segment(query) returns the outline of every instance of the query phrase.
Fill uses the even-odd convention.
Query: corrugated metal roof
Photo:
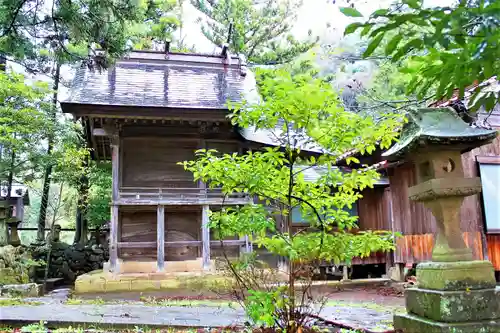
[[[264,144],[274,146],[280,146],[280,139],[283,135],[283,132],[280,126],[277,126],[274,130],[266,129],[257,129],[252,126],[251,127],[245,128],[239,130],[241,135],[247,140]],[[301,150],[319,153],[327,153],[329,152],[319,146],[310,143],[311,139],[303,136],[303,138],[298,140],[293,146],[295,148],[300,148]],[[292,129],[291,131],[291,135],[299,139],[301,136],[296,134]]]
[[[227,109],[227,101],[238,102],[245,100],[255,100],[258,96],[254,74],[247,70],[245,65],[240,59],[233,57],[226,58],[219,56],[205,56],[193,54],[166,54],[155,52],[131,52],[128,56],[117,61],[114,66],[106,71],[101,72],[82,67],[77,72],[70,91],[69,98],[61,103],[105,105],[180,108]]]
[[[314,167],[306,166],[297,166],[297,171],[301,170],[305,180],[309,182],[316,182],[319,178],[323,176],[328,172],[328,168],[324,166],[312,166]],[[375,180],[374,185],[379,186],[385,186],[389,185],[389,179],[381,176],[379,179]],[[344,172],[347,173],[353,171],[350,169],[340,169]],[[339,169],[338,167],[331,167],[334,169]],[[341,186],[341,183],[336,184]]]

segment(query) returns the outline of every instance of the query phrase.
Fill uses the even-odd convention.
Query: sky
[[[339,11],[339,7],[347,5],[345,0],[303,0],[303,4],[298,15],[297,21],[292,30],[292,32],[296,38],[307,38],[310,29],[313,36],[320,36],[322,40],[337,40],[342,37],[344,28],[349,24],[355,21],[355,19],[347,17]],[[196,20],[203,15],[195,9],[188,1],[185,1],[183,11],[185,23],[184,24],[184,32],[187,45],[196,45],[196,50],[200,52],[206,52],[211,53],[216,49],[203,35],[200,30],[200,27]],[[392,1],[390,0],[355,0],[356,7],[364,16],[361,21],[368,17],[372,12],[380,8],[387,8]],[[429,6],[444,6],[452,4],[453,0],[424,0],[424,5]],[[327,28],[328,23],[331,27]]]
[[[339,5],[333,4],[333,0],[304,0],[295,25],[292,30],[295,37],[300,38],[307,38],[310,29],[313,36],[319,36],[322,38],[340,38],[343,33],[343,29],[354,20],[343,15],[339,10]],[[203,15],[188,2],[184,3],[183,13],[185,22],[184,27],[185,41],[187,45],[195,45],[197,51],[211,53],[216,49],[203,35],[200,30],[200,26],[195,21]],[[367,16],[375,10],[390,2],[386,0],[358,0],[358,4],[357,8],[363,15]],[[327,28],[328,22],[331,27]]]
[[[334,5],[333,0],[303,0],[303,4],[298,14],[297,20],[292,30],[293,35],[297,38],[307,38],[310,29],[313,36],[319,36],[322,43],[334,43],[342,38],[344,29],[349,24],[357,19],[347,17],[340,12],[339,7],[346,6],[346,0],[336,0]],[[189,1],[184,1],[183,16],[184,20],[183,31],[185,42],[188,46],[195,45],[196,51],[203,53],[212,53],[218,49],[201,34],[200,24],[195,21],[203,15],[192,6]],[[356,8],[365,16],[360,21],[366,19],[371,13],[377,9],[386,7],[390,4],[391,0],[355,0]],[[453,0],[424,0],[424,4],[431,6],[442,6],[451,4]],[[63,69],[62,74],[66,81],[70,81],[74,73],[67,69]],[[67,96],[67,88],[61,86],[60,93],[60,100],[64,100]],[[22,67],[12,63],[9,64],[17,71],[22,71]],[[38,79],[47,80],[47,77],[38,77]]]

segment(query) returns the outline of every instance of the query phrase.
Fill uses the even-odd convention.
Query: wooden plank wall
[[[390,193],[389,188],[381,187],[376,187],[372,189],[367,189],[362,192],[363,197],[358,200],[358,226],[360,230],[391,230],[390,213],[390,205],[389,201],[390,197]],[[362,258],[354,258],[352,262],[353,265],[371,264],[381,264],[385,263],[387,259],[387,253],[377,252],[379,253],[372,253],[370,256]]]
[[[498,234],[488,234],[487,236],[486,234],[488,249],[488,259],[492,262],[494,266],[496,271],[500,271],[500,235]]]
[[[123,145],[121,185],[127,187],[152,187],[156,188],[165,187],[196,187],[191,173],[186,171],[177,163],[181,161],[194,159],[194,151],[199,148],[197,141],[182,141],[159,137],[151,138],[133,137],[135,138],[122,138],[122,144]]]
[[[165,242],[180,241],[201,241],[201,209],[198,207],[182,207],[166,206],[165,211]],[[120,228],[121,234],[119,240],[121,242],[156,242],[156,229],[157,217],[156,208],[152,206],[150,210],[130,211],[125,211],[120,213]],[[182,247],[167,247],[165,253],[165,261],[178,261],[194,259],[201,256],[201,249],[195,246],[186,246]],[[156,246],[151,248],[140,248],[120,249],[119,258],[126,260],[144,260],[142,261],[156,260],[157,252]]]
[[[391,230],[391,227],[389,207],[390,192],[388,188],[382,187],[376,187],[372,189],[367,189],[362,192],[363,197],[358,202],[358,217],[359,215],[358,225],[361,230]]]
[[[500,156],[500,137],[498,137],[491,143],[474,149],[469,152],[462,155],[462,161],[465,173],[467,177],[476,177],[480,176],[476,160],[476,156]],[[486,234],[486,239],[488,258],[493,264],[496,270],[500,271],[500,234]],[[466,199],[470,208],[468,212],[469,216],[477,218],[477,219],[482,231],[484,232],[484,224],[482,212],[482,202],[479,195],[477,195]],[[497,118],[489,118],[490,121],[494,121],[500,119],[500,111],[496,113]],[[500,129],[500,121],[495,122],[491,124]]]
[[[156,224],[157,220],[156,207],[150,207],[150,211],[146,211],[142,210],[138,211],[121,211],[119,221],[119,242],[156,242],[157,225]],[[157,257],[156,246],[151,248],[127,248],[119,249],[118,258],[125,260],[152,261],[156,261]]]
[[[395,262],[400,263],[415,263],[431,259],[431,253],[434,240],[434,234],[436,230],[435,220],[430,211],[421,203],[410,201],[408,197],[408,188],[414,185],[416,181],[414,168],[412,164],[408,163],[396,168],[395,168],[390,176],[392,198],[394,230],[402,233],[403,237],[397,240],[397,249],[395,252]],[[476,259],[483,259],[485,251],[485,242],[483,230],[482,215],[479,203],[479,196],[475,195],[465,199],[460,211],[461,223],[461,227],[465,243],[471,248]],[[467,160],[464,164],[464,170],[466,177],[470,177],[474,176],[472,165]]]

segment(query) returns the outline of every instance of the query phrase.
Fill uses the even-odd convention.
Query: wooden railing
[[[157,242],[152,242],[118,242],[117,244],[118,248],[157,248]],[[172,241],[170,242],[164,242],[165,247],[183,247],[187,246],[196,247],[201,247],[203,243],[202,241]],[[223,245],[228,247],[243,246],[248,242],[245,240],[223,240]],[[220,240],[213,240],[209,242],[211,247],[216,247],[221,246]]]
[[[165,205],[174,204],[225,204],[229,205],[240,204],[244,204],[249,202],[251,198],[246,193],[225,195],[220,189],[195,188],[154,188],[132,187],[121,187],[119,191],[119,199],[118,204],[127,205],[150,205],[161,204]]]

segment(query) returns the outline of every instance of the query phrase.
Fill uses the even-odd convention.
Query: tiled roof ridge
[[[496,75],[486,80],[481,82],[476,81],[472,84],[471,85],[466,87],[464,91],[467,93],[472,94],[475,90],[476,88],[481,87],[488,86],[494,83],[499,81],[499,80]],[[452,97],[448,99],[443,99],[431,102],[428,106],[431,107],[444,107],[449,106],[454,102],[458,101],[458,89],[455,89],[454,93]],[[465,96],[466,100],[469,96]]]
[[[132,61],[142,61],[160,63],[175,63],[188,65],[193,64],[200,65],[204,64],[212,66],[216,65],[223,67],[240,69],[247,66],[246,62],[243,56],[228,54],[225,56],[218,54],[189,53],[179,52],[170,52],[166,53],[161,51],[143,50],[132,50],[120,59],[117,59],[117,63]]]

